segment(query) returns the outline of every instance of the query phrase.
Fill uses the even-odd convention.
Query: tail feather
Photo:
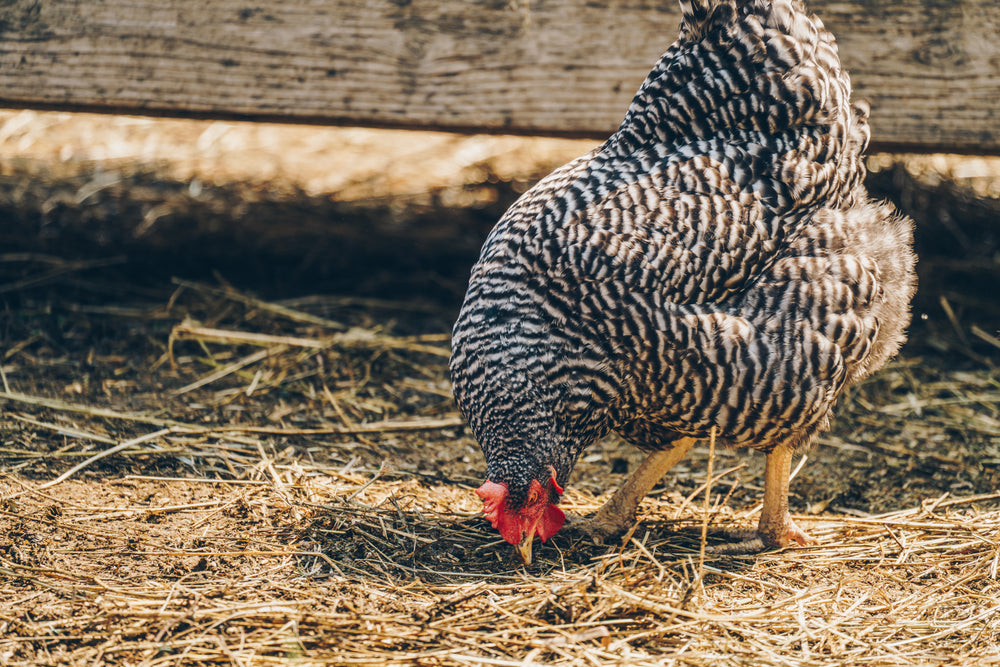
[[[729,12],[730,16],[735,14],[736,4],[733,0],[680,0],[680,6],[683,18],[680,31],[681,40],[695,40],[702,36],[709,25],[718,21],[717,12]]]
[[[605,147],[610,154],[625,155],[659,146],[663,153],[683,153],[685,148],[708,142],[742,146],[759,155],[766,155],[764,172],[753,171],[754,177],[773,180],[773,190],[791,190],[800,206],[837,191],[846,196],[864,174],[860,156],[868,142],[867,112],[850,104],[851,82],[841,67],[835,39],[818,18],[806,14],[800,0],[681,0],[682,18],[681,37],[663,55],[634,98],[620,128]]]
[[[634,147],[650,141],[674,145],[709,138],[727,130],[750,129],[771,135],[791,126],[844,119],[848,116],[849,79],[841,70],[835,42],[819,20],[802,13],[800,3],[781,0],[770,2],[759,0],[737,6],[733,0],[701,0],[697,2],[680,2],[684,13],[680,38],[661,58],[633,100],[619,132],[621,145]]]

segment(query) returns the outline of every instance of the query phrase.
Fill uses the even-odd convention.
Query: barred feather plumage
[[[863,187],[863,154],[868,142],[867,106],[850,102],[850,80],[841,68],[835,38],[795,0],[701,0],[681,3],[684,18],[679,40],[666,51],[638,91],[618,131],[600,147],[553,172],[518,200],[497,224],[484,245],[454,330],[451,368],[456,398],[486,453],[488,479],[507,484],[512,505],[522,502],[532,479],[543,479],[550,464],[564,485],[581,450],[612,429],[642,448],[665,448],[682,436],[705,437],[714,426],[725,443],[768,451],[779,445],[804,446],[829,420],[831,408],[843,388],[881,366],[902,344],[914,282],[910,222],[887,205],[871,201]]]

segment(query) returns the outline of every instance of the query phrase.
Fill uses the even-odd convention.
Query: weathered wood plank
[[[674,1],[500,0],[212,0],[11,0],[0,5],[0,106],[97,110],[156,115],[177,115],[600,137],[612,132],[651,64],[676,36],[678,13]],[[993,0],[815,0],[809,4],[839,36],[843,60],[852,73],[858,96],[873,102],[873,141],[882,147],[1000,153],[1000,3]]]

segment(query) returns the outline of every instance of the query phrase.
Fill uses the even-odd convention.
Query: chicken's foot
[[[800,545],[816,544],[816,540],[797,527],[788,512],[788,495],[792,450],[782,444],[767,454],[765,474],[765,486],[762,510],[757,530],[726,534],[741,541],[712,547],[708,551],[718,554],[750,554],[772,549],[783,548],[794,542]]]
[[[672,448],[652,452],[626,481],[592,518],[583,520],[573,527],[601,544],[607,538],[624,532],[634,523],[639,503],[665,474],[671,468],[684,457],[694,443],[695,438],[683,438],[674,442]]]

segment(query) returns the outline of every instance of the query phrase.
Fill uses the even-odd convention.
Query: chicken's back
[[[473,271],[472,286],[516,265],[537,276],[569,275],[579,280],[618,281],[632,290],[659,291],[678,303],[719,302],[746,287],[777,257],[785,243],[800,232],[812,209],[849,198],[865,175],[861,155],[868,140],[867,113],[850,105],[850,81],[840,67],[835,40],[816,18],[806,16],[789,0],[743,2],[682,3],[685,12],[681,38],[663,55],[634,98],[618,131],[602,147],[554,172],[516,202],[493,230]],[[500,281],[492,291],[501,294],[518,286]]]

